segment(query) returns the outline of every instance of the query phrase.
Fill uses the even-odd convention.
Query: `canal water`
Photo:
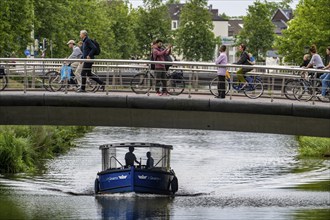
[[[49,219],[307,219],[329,219],[330,213],[329,172],[330,160],[297,160],[297,144],[293,136],[215,131],[135,128],[98,127],[84,137],[76,141],[78,147],[73,149],[67,154],[47,162],[47,168],[42,174],[30,176],[23,174],[12,176],[0,176],[0,218]],[[146,142],[170,144],[174,146],[172,153],[171,167],[174,169],[179,180],[179,189],[177,195],[173,197],[150,195],[137,195],[133,193],[108,195],[95,197],[93,193],[94,181],[97,172],[101,170],[101,153],[98,148],[100,144],[121,142]],[[314,187],[300,187],[314,184],[322,182],[326,189],[308,190]]]

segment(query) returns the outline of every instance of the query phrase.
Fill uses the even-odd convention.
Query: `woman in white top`
[[[310,52],[312,56],[312,57],[309,63],[306,67],[307,68],[311,68],[320,69],[324,68],[324,65],[322,59],[318,53],[317,55],[317,50],[315,45],[312,45],[310,48]]]

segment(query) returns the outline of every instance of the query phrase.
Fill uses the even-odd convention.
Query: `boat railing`
[[[124,167],[120,161],[114,156],[112,156],[108,159],[110,160],[110,164],[111,164],[111,160],[112,158],[116,160],[121,166],[123,168]]]
[[[165,155],[153,166],[156,167],[165,157],[166,159],[166,155]]]

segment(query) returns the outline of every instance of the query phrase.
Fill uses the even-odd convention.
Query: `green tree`
[[[289,23],[289,28],[283,31],[283,36],[279,37],[276,41],[276,45],[279,50],[279,53],[284,56],[286,62],[300,63],[302,59],[303,54],[307,52],[305,48],[315,44],[318,48],[318,50],[321,54],[325,52],[325,48],[329,46],[330,38],[330,23],[328,17],[330,13],[330,0],[301,0],[298,5],[294,13],[294,18]]]
[[[294,0],[283,0],[280,2],[273,1],[269,1],[265,0],[265,2],[267,5],[270,11],[271,15],[273,15],[276,11],[278,9],[289,9],[290,7],[290,3],[294,2],[292,1]]]
[[[231,17],[224,13],[218,15],[224,19],[229,20]]]
[[[107,27],[109,27],[109,23],[107,19],[104,5],[104,1],[92,0],[59,0],[55,1],[51,0],[35,0],[35,37],[40,39],[45,38],[52,42],[53,57],[67,57],[71,52],[65,43],[70,39],[79,40],[79,31],[84,29],[87,30],[91,38],[96,38],[102,46],[113,41],[111,32],[107,32]],[[101,57],[107,55],[107,50],[102,51]],[[47,57],[50,57],[50,53],[47,49]]]
[[[260,56],[264,56],[266,53],[266,51],[272,48],[275,37],[274,31],[275,27],[271,20],[272,10],[269,6],[268,2],[261,2],[258,0],[252,5],[248,7],[247,15],[243,18],[244,26],[237,39],[239,43],[244,43],[248,46],[248,50],[256,56],[257,60],[259,60]]]
[[[158,38],[162,39],[165,42],[171,42],[172,33],[171,28],[171,21],[168,10],[167,5],[163,4],[161,0],[146,0],[144,8],[140,7],[135,11],[133,16],[135,21],[133,29],[135,34],[135,36],[137,43],[137,55],[141,57],[146,57],[150,52],[150,45],[152,41]]]
[[[107,27],[108,33],[111,33],[113,37],[113,41],[111,44],[107,44],[107,48],[102,48],[108,50],[109,54],[108,58],[129,59],[134,52],[137,46],[135,39],[135,36],[133,30],[133,22],[134,17],[129,12],[130,9],[127,1],[119,0],[112,0],[107,3],[105,9],[106,7],[106,18],[110,21]]]
[[[167,0],[166,4],[180,4],[180,0]]]
[[[70,22],[69,18],[70,12],[70,3],[66,0],[60,0],[56,1],[48,0],[34,0],[34,38],[39,40],[40,42],[45,38],[52,42],[53,53],[53,57],[63,57],[66,51],[65,44],[68,40],[71,35],[68,35],[69,30],[68,25]],[[50,56],[49,49],[46,53]]]
[[[17,55],[23,55],[24,50],[28,44],[28,43],[32,43],[31,35],[33,20],[33,0],[23,0],[19,1],[5,0],[0,0],[0,7],[1,11],[0,16],[0,31],[1,35],[0,44],[0,57],[8,57],[13,53],[17,53]]]
[[[208,9],[207,4],[207,0],[190,0],[185,5],[182,10],[180,17],[180,24],[175,36],[175,46],[177,46],[176,50],[180,54],[182,54],[184,59],[188,60],[201,61],[208,61],[213,59],[214,51],[217,41],[212,30],[213,29],[212,16]]]

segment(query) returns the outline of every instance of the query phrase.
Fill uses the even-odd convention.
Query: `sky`
[[[218,9],[220,14],[224,13],[229,16],[240,16],[245,15],[249,5],[252,5],[255,0],[208,0],[208,5],[210,5],[211,4],[213,9]],[[132,3],[133,7],[143,6],[143,1],[141,0],[128,0]],[[295,9],[296,5],[298,4],[299,0],[293,0],[293,2],[291,5],[292,9]],[[275,2],[279,2],[282,0],[268,0],[269,2],[273,1]],[[187,1],[185,0],[181,0],[181,3],[185,3]]]

